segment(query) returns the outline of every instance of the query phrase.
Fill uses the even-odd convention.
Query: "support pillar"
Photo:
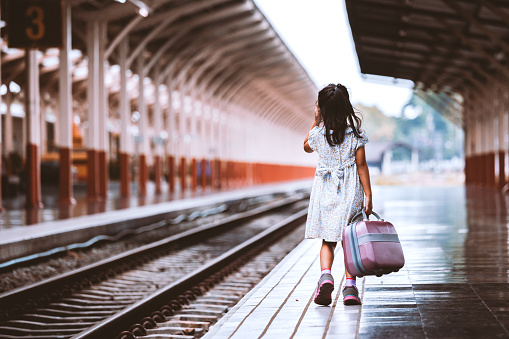
[[[161,79],[160,74],[161,72],[159,63],[156,63],[154,67],[153,77],[154,83],[154,93],[155,99],[154,103],[153,120],[154,137],[155,143],[155,153],[153,167],[154,172],[155,192],[157,194],[162,194],[162,152],[163,140],[161,137],[161,129],[163,122],[162,115],[162,111],[160,101],[160,91]]]
[[[99,22],[99,42],[98,56],[99,60],[98,65],[98,79],[99,123],[99,149],[98,153],[99,163],[99,186],[98,197],[102,200],[106,200],[108,193],[108,157],[107,157],[109,146],[109,136],[106,128],[109,118],[108,90],[105,83],[105,70],[108,66],[105,57],[105,43],[107,40],[107,22]]]
[[[475,128],[475,139],[476,171],[476,178],[475,183],[478,185],[483,185],[485,179],[484,174],[485,163],[484,162],[484,157],[482,156],[483,150],[484,141],[483,137],[482,114],[482,105],[479,105],[479,98],[472,95],[474,103],[473,107],[475,114],[475,120],[474,124]]]
[[[180,102],[179,123],[178,130],[179,130],[178,134],[179,146],[178,144],[179,151],[178,153],[181,158],[180,165],[180,187],[182,193],[187,189],[186,180],[186,147],[187,127],[187,120],[185,111],[186,111],[185,101],[184,94],[182,89],[180,89]]]
[[[225,164],[225,176],[224,174],[225,180],[225,185],[224,185],[226,189],[230,189],[231,187],[231,161],[226,161]]]
[[[223,172],[221,166],[222,168],[222,163],[220,159],[218,159],[217,162],[217,188],[220,189],[222,188]]]
[[[0,212],[3,211],[2,202],[2,193],[1,195],[2,189],[1,181],[2,165],[2,135],[1,120],[1,116],[0,118]],[[1,78],[1,59],[0,61],[0,80]],[[5,155],[7,155],[8,157],[9,154],[6,149]],[[0,105],[1,103],[1,96],[0,98]],[[0,60],[1,58],[1,52],[0,54]],[[6,119],[7,121],[7,117],[6,115]],[[1,38],[0,40],[1,42]]]
[[[105,200],[107,198],[108,192],[108,162],[107,151],[105,150],[100,150],[98,155],[99,159],[99,196],[101,200]]]
[[[198,148],[197,123],[197,116],[198,104],[197,99],[195,95],[193,95],[192,100],[190,116],[190,127],[191,143],[190,147],[191,153],[191,174],[192,172],[191,185],[192,191],[195,192],[197,188],[197,159],[196,159],[198,152],[199,146]]]
[[[40,147],[39,151],[41,156],[46,153],[48,149],[47,144],[48,146],[47,138],[47,134],[46,127],[47,129],[46,122],[46,106],[44,102],[41,102],[40,119]]]
[[[485,103],[484,109],[489,111],[486,117],[485,124],[485,129],[486,145],[485,149],[486,163],[486,177],[485,186],[491,188],[495,187],[495,179],[496,174],[495,167],[495,154],[496,146],[495,144],[497,136],[498,131],[495,127],[496,123],[496,112],[493,111],[494,107],[493,102],[493,97],[484,97]],[[494,91],[494,87],[492,84],[492,94]]]
[[[209,132],[209,141],[212,152],[211,151],[210,166],[210,184],[211,190],[215,190],[217,187],[216,169],[217,155],[219,144],[218,146],[218,141],[215,136],[215,115],[216,111],[214,106],[212,102],[210,104],[210,109]]]
[[[201,111],[200,120],[200,127],[198,145],[199,143],[200,156],[202,157],[201,162],[201,188],[203,193],[206,189],[207,184],[206,165],[206,160],[205,158],[207,154],[207,149],[210,145],[206,144],[206,128],[205,130],[206,122],[206,116],[207,106],[204,101],[203,96],[200,101],[200,113]]]
[[[157,194],[161,194],[162,192],[162,164],[161,157],[160,155],[156,155],[155,154],[153,167],[154,169],[155,193]]]
[[[5,130],[4,128],[5,134],[5,155],[7,162],[5,165],[6,171],[6,175],[9,176],[12,174],[11,161],[11,155],[14,149],[13,146],[13,124],[11,108],[13,97],[12,93],[8,90],[5,97],[6,112],[5,119]],[[0,185],[0,211],[2,210],[1,203],[1,182]],[[1,133],[1,118],[0,120],[0,135]],[[0,156],[0,169],[2,160]],[[0,137],[0,142],[2,141]],[[6,188],[9,190],[9,187]],[[0,100],[1,103],[1,97]]]
[[[228,181],[227,185],[228,189],[232,189],[235,185],[235,165],[234,161],[229,161],[228,172],[227,176],[228,180]]]
[[[463,129],[464,135],[464,154],[465,164],[464,168],[465,180],[465,185],[469,185],[471,180],[470,167],[470,147],[469,149],[470,137],[469,114],[470,114],[468,106],[468,97],[463,92],[464,101],[463,105],[464,111]]]
[[[505,111],[505,84],[502,78],[498,84],[497,98],[498,130],[498,171],[497,186],[500,190],[507,184],[505,172],[506,172],[505,166],[505,162],[507,147],[507,134],[509,133],[508,126],[508,117]]]
[[[40,99],[39,76],[39,66],[37,58],[36,50],[31,49],[27,49],[25,54],[26,60],[26,67],[28,74],[26,94],[26,125],[27,131],[26,164],[27,183],[26,204],[26,208],[42,208],[41,193],[40,160],[39,147],[40,149]]]
[[[235,174],[234,169],[235,169],[233,161],[229,161],[228,175],[227,176],[228,181],[227,185],[228,189],[230,189],[234,188],[235,184]],[[230,153],[231,155],[231,152]]]
[[[197,162],[196,158],[193,157],[191,161],[192,170],[191,168],[192,174],[192,188],[193,192],[196,191],[197,187]]]
[[[59,137],[58,141],[59,149],[59,169],[60,173],[59,180],[59,204],[66,205],[72,205],[76,203],[73,197],[72,168],[72,151],[73,147],[72,134],[73,124],[72,91],[71,66],[70,55],[72,46],[71,7],[69,1],[64,1],[63,37],[64,43],[60,51],[59,78],[59,115],[58,119]]]
[[[216,168],[216,161],[215,159],[211,159],[210,162],[210,187],[212,191],[216,188],[216,176],[215,178],[216,171],[215,166]]]
[[[169,192],[172,193],[175,191],[175,157],[171,155],[167,157],[168,163],[168,176],[167,181],[168,179]]]
[[[503,112],[504,120],[503,118],[504,128],[504,139],[503,143],[504,155],[504,180],[506,184],[509,183],[509,79],[504,77],[502,91],[502,105],[501,109]]]
[[[120,139],[120,157],[119,161],[120,169],[120,194],[122,198],[126,198],[130,197],[130,182],[131,178],[130,173],[131,131],[131,122],[130,101],[127,90],[127,55],[129,51],[129,44],[127,36],[120,44],[119,49],[120,81],[120,87],[119,100],[121,124]]]
[[[138,191],[140,196],[145,197],[147,193],[148,168],[146,156],[145,154],[139,154],[139,160],[138,167],[139,165],[138,182]]]
[[[99,23],[96,21],[91,21],[87,23],[87,43],[88,65],[87,93],[88,115],[87,166],[87,199],[90,201],[96,201],[100,199],[99,194],[99,156],[98,152],[99,140],[99,64],[99,42],[100,38],[99,31]]]
[[[144,56],[143,53],[137,58],[138,78],[138,109],[140,116],[139,124],[140,124],[141,147],[139,155],[139,163],[138,186],[139,196],[146,196],[147,192],[148,170],[147,159],[146,157],[149,151],[148,126],[148,114],[144,94],[144,80],[145,76],[144,67]]]
[[[7,87],[7,92],[5,96],[6,113],[5,118],[5,156],[9,159],[9,155],[13,152],[13,130],[12,107],[13,95]]]
[[[207,163],[205,158],[204,157],[201,161],[201,185],[202,191],[205,191],[207,186],[207,177],[206,173]]]
[[[184,156],[181,157],[180,166],[180,184],[182,194],[187,188],[186,185],[186,160]]]
[[[176,175],[175,170],[175,148],[174,146],[176,130],[175,121],[175,113],[173,109],[173,89],[171,81],[171,78],[168,78],[167,85],[168,101],[167,114],[166,125],[166,129],[168,136],[166,147],[167,157],[168,162],[167,165],[168,177],[167,179],[169,188],[169,192],[172,193],[175,191],[175,179]]]

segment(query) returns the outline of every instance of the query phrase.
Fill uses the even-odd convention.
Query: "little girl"
[[[368,167],[366,163],[364,146],[368,141],[365,131],[360,128],[361,120],[356,114],[350,102],[347,88],[340,84],[329,84],[319,91],[315,112],[315,119],[310,131],[304,142],[304,150],[309,153],[315,151],[319,154],[319,158],[311,194],[306,228],[305,239],[322,239],[322,245],[320,253],[321,273],[314,302],[321,305],[329,305],[331,301],[331,294],[334,289],[334,282],[331,271],[336,243],[342,240],[342,231],[352,217],[362,209],[364,201],[365,210],[368,215],[372,213],[372,195]],[[356,284],[356,278],[345,269],[346,283],[343,289],[343,304],[348,305],[361,305]]]

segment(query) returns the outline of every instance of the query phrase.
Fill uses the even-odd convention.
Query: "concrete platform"
[[[292,182],[254,186],[235,190],[216,192],[201,196],[191,197],[166,202],[111,211],[61,220],[56,220],[28,226],[9,229],[0,229],[0,263],[16,258],[71,244],[84,242],[98,235],[114,235],[127,228],[135,228],[157,222],[177,213],[184,213],[194,210],[201,210],[222,204],[226,202],[264,195],[292,192],[310,189],[313,180],[302,180]]]
[[[221,320],[211,330],[204,338],[210,339],[235,338],[403,338],[509,338],[509,301],[508,197],[493,190],[456,187],[374,187],[375,209],[396,226],[405,251],[406,265],[401,271],[381,277],[369,277],[357,279],[363,306],[343,306],[340,291],[344,280],[342,250],[338,251],[332,270],[335,280],[332,305],[326,307],[314,304],[313,299],[320,270],[319,259],[320,240],[305,240],[295,249]]]

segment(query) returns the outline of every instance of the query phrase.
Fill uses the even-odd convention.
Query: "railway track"
[[[0,295],[0,338],[114,338],[122,332],[121,338],[130,338],[156,328],[158,322],[171,322],[164,330],[175,334],[153,334],[158,338],[170,338],[174,336],[187,338],[201,336],[207,328],[196,328],[214,322],[211,317],[217,317],[227,309],[227,305],[239,299],[232,291],[218,299],[217,293],[210,295],[209,289],[251,257],[269,242],[288,231],[293,225],[304,222],[306,214],[303,194],[265,205],[255,209],[185,231],[162,240],[42,282]],[[250,283],[241,278],[235,287],[242,292]],[[204,299],[196,304],[197,298]]]

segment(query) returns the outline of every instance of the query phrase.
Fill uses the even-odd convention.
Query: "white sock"
[[[355,277],[351,278],[347,277],[346,280],[346,286],[356,286],[356,279]]]

